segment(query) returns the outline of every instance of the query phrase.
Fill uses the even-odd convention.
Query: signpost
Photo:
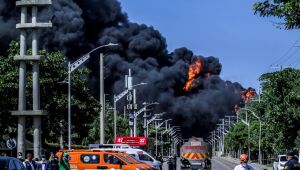
[[[15,147],[16,149],[17,144],[16,146],[16,141],[13,137],[11,140],[11,138],[7,140],[6,143],[7,148],[13,150]]]
[[[127,144],[131,146],[146,146],[147,144],[147,138],[145,137],[138,137],[122,136],[118,136],[120,137],[116,137],[115,142],[117,144]]]

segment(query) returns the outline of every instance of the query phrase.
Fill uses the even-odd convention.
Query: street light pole
[[[243,108],[243,109],[246,110],[246,114],[248,110],[249,112],[250,111],[252,115],[258,119],[260,124],[259,135],[259,161],[260,165],[262,163],[262,159],[261,146],[261,142],[262,128],[262,123],[261,118],[256,115],[255,112],[254,112],[251,110],[247,108]],[[248,127],[248,138],[249,136],[249,132],[250,134],[249,129],[249,124]],[[250,158],[249,159],[250,161]]]
[[[166,122],[172,119],[167,119],[169,120],[164,120],[162,123],[158,124],[157,123],[159,122],[155,121],[155,128],[156,132],[155,130],[156,134],[155,140],[156,139],[155,141],[156,149],[156,156],[157,154],[158,148],[157,150],[158,146],[158,142],[157,138],[158,128],[160,128],[165,122],[168,123]]]
[[[71,149],[71,112],[71,73],[77,69],[80,66],[84,63],[90,58],[90,54],[95,51],[101,48],[106,47],[113,46],[117,46],[118,44],[109,43],[109,44],[99,46],[95,48],[71,64],[69,61],[68,66],[68,149]],[[102,66],[103,64],[103,53],[102,56],[100,54],[100,61],[102,57]],[[101,64],[100,65],[100,74],[104,73],[103,72],[103,70],[101,73]],[[101,107],[100,111],[100,113],[102,109]],[[100,85],[101,87],[101,83],[100,81]],[[100,97],[101,99],[101,95],[100,93]],[[100,102],[102,105],[101,101]],[[101,138],[100,141],[101,143]],[[101,60],[100,62],[101,63]],[[100,89],[101,91],[101,88]]]
[[[261,147],[261,135],[262,127],[262,123],[260,119],[260,125],[259,138],[259,163],[262,164],[262,160]]]
[[[166,113],[167,112],[161,112],[163,113],[155,114],[154,115],[150,120],[146,120],[146,136],[147,138],[149,134],[148,133],[148,127],[150,123],[156,120],[157,121],[158,120],[162,120],[160,119],[156,119],[159,117]]]
[[[104,77],[103,70],[104,72],[103,65],[103,53],[100,53],[100,62],[99,60],[100,68],[100,78],[99,76],[100,80],[99,84],[100,86],[100,95],[99,93],[100,97],[100,103],[101,107],[100,112],[100,130],[99,128],[100,134],[100,144],[104,144],[105,137],[104,128],[104,114],[105,106],[104,101],[105,103],[104,98]]]
[[[145,103],[144,101],[143,105],[144,103],[144,107],[136,112],[134,112],[133,121],[133,128],[134,126],[133,131],[134,129],[133,133],[135,137],[136,135],[136,130],[137,122],[136,124],[137,118],[141,113],[146,111],[148,106],[153,105],[159,104],[158,102],[150,103]]]
[[[71,150],[71,64],[72,63],[68,62],[68,149]]]
[[[117,127],[116,129],[117,120],[116,105],[116,101],[117,103],[116,99],[116,95],[113,96],[114,104],[114,116],[113,114],[114,118],[114,140],[116,140],[116,131]]]
[[[157,132],[158,130],[157,125],[157,121],[155,121],[155,130],[156,134],[155,132],[156,136],[155,134],[155,140],[156,152],[155,151],[157,157]]]

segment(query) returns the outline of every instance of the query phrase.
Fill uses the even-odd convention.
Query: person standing
[[[25,160],[24,161],[23,156],[21,152],[18,152],[18,157],[17,158],[22,162],[26,161]]]
[[[69,158],[69,154],[68,156],[67,152],[64,152],[62,155],[60,160],[59,161],[59,170],[70,170]]]
[[[49,162],[48,166],[48,170],[59,170],[59,162],[57,157],[52,151],[50,154],[49,161],[47,162]]]
[[[248,165],[248,156],[245,154],[241,154],[240,157],[240,164],[235,167],[234,170],[254,170],[254,168],[252,166]]]
[[[32,153],[28,153],[26,157],[27,158],[23,163],[25,167],[25,170],[37,170],[37,165],[35,161],[34,162]]]
[[[288,170],[296,170],[295,165],[298,164],[299,164],[299,163],[294,156],[294,153],[291,151],[290,150],[287,154],[287,160],[288,160],[285,165],[285,168]]]
[[[42,156],[41,165],[41,170],[49,170],[49,161],[46,160],[46,156],[44,155]]]

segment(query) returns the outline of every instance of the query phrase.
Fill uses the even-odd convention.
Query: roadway
[[[217,158],[213,158],[212,161],[212,168],[210,169],[215,170],[233,170],[236,165],[237,164],[234,164],[230,162],[223,159]],[[181,170],[180,163],[180,159],[177,159],[177,165],[176,170]],[[168,170],[168,164],[165,162],[163,165],[163,170]]]

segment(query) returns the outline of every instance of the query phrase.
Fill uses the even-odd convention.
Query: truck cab
[[[180,150],[181,166],[183,168],[188,167],[192,169],[211,169],[210,163],[208,150],[208,146],[206,142],[204,142],[203,138],[198,138],[195,137],[191,138],[181,146]]]

